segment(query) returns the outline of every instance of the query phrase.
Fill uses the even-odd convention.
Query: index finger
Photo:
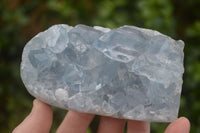
[[[89,125],[94,117],[94,115],[92,114],[83,113],[72,111],[68,111],[68,112],[58,129],[57,132],[58,133],[84,133],[86,132]]]

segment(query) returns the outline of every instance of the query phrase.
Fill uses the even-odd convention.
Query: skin
[[[33,107],[31,113],[25,118],[23,122],[16,127],[13,131],[13,133],[49,133],[50,131],[53,119],[53,112],[51,107],[37,99],[36,98],[33,102]],[[94,117],[95,116],[91,114],[81,113],[73,111],[68,111],[68,112],[64,119],[60,125],[57,130],[57,133],[86,133],[88,127]],[[102,116],[100,122],[99,127],[97,133],[123,133],[125,124],[125,120]],[[166,128],[165,133],[189,133],[190,131],[190,123],[188,119],[184,117],[181,117],[173,122]],[[128,120],[127,123],[127,133],[150,133],[150,123],[148,122],[138,121],[132,120]]]

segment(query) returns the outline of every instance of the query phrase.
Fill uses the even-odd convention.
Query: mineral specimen
[[[28,42],[23,51],[21,67],[21,77],[28,91],[37,98],[51,105],[66,109],[114,117],[119,118],[158,122],[170,122],[176,119],[178,114],[182,84],[182,76],[184,71],[183,62],[184,55],[183,52],[184,45],[183,41],[176,41],[171,38],[156,31],[140,28],[133,26],[124,26],[113,30],[97,26],[91,27],[83,25],[78,25],[74,27],[62,24],[51,27],[47,30],[38,34]]]

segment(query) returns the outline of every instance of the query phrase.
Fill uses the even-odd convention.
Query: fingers
[[[150,123],[148,122],[133,120],[128,120],[127,133],[150,133]]]
[[[51,127],[53,116],[53,112],[50,106],[44,103],[37,99],[35,99],[33,103],[33,107],[31,113],[26,117],[24,121],[13,130],[13,133],[49,133]]]
[[[190,131],[190,123],[188,119],[184,117],[179,118],[178,120],[176,120],[169,125],[166,130],[165,133],[189,133]]]
[[[58,133],[84,133],[86,132],[88,127],[90,123],[94,117],[94,115],[92,114],[81,113],[73,111],[68,111],[68,112],[58,129],[57,132]]]
[[[121,119],[119,119],[108,117],[102,116],[100,122],[98,130],[98,133],[123,133],[125,124],[125,120]]]
[[[35,99],[33,103],[33,107],[31,112],[21,124],[16,127],[13,131],[13,133],[48,133],[50,130],[52,122],[53,116],[53,112],[50,106],[44,103],[37,99]],[[70,132],[77,133],[84,133],[86,132],[88,127],[94,116],[94,115],[91,114],[81,113],[73,111],[69,111],[63,121],[59,127],[57,131],[57,133],[72,133]],[[102,116],[98,130],[98,133],[123,133],[124,128],[125,124],[125,120],[113,118]],[[177,120],[171,123],[167,128],[165,132],[166,133],[189,133],[190,129],[190,123],[188,119],[184,117],[182,117]],[[133,120],[129,120],[128,122],[127,133],[150,133],[150,126],[149,122],[137,121]]]

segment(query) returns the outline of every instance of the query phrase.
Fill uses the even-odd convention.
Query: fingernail
[[[183,117],[178,118],[183,121],[185,126],[184,126],[186,130],[186,133],[189,133],[190,131],[190,122],[187,118]]]
[[[33,114],[38,106],[38,102],[39,104],[38,99],[34,99],[33,101],[33,105],[30,115]]]

